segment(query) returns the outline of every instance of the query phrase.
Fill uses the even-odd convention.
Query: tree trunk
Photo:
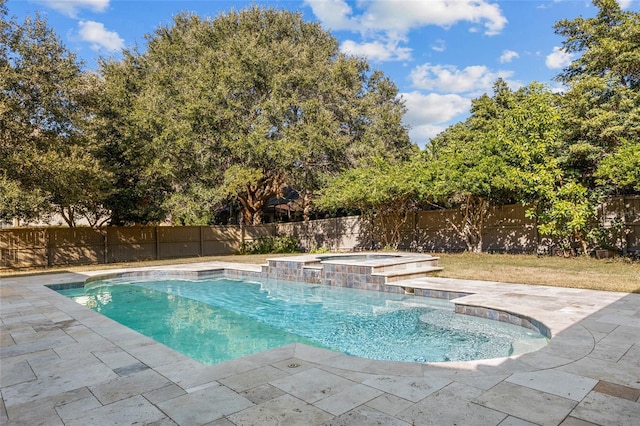
[[[304,191],[302,200],[303,204],[303,219],[306,223],[310,220],[311,206],[311,197],[312,193],[310,190],[306,189]]]

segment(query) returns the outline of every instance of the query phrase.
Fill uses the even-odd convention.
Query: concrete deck
[[[481,361],[425,364],[371,361],[298,344],[291,345],[212,366],[199,363],[90,310],[49,289],[44,285],[83,281],[96,273],[64,273],[25,277],[0,277],[0,316],[2,332],[0,346],[0,423],[11,425],[104,425],[127,424],[168,425],[432,425],[640,425],[640,295],[497,283],[429,278],[412,281],[414,287],[450,292],[474,293],[462,300],[465,304],[526,315],[547,324],[554,336],[549,345],[539,351],[508,358]],[[211,263],[145,269],[201,270],[222,265]]]

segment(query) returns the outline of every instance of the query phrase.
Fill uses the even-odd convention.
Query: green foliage
[[[556,24],[556,33],[565,37],[563,47],[566,52],[580,55],[558,76],[558,80],[570,87],[563,97],[564,149],[560,159],[565,170],[592,190],[599,184],[594,177],[601,159],[610,157],[625,140],[637,144],[640,131],[640,13],[622,10],[616,0],[595,0],[594,4],[599,10],[595,17],[586,19],[579,17],[573,20],[563,19]]]
[[[574,182],[568,182],[558,188],[551,198],[545,201],[543,208],[537,216],[540,222],[538,228],[541,234],[554,237],[560,241],[562,247],[567,251],[573,248],[575,242],[579,242],[583,255],[588,255],[593,241],[593,232],[598,226],[596,219],[596,206],[601,200],[580,183]]]
[[[610,185],[623,192],[634,190],[640,192],[640,142],[624,140],[620,146],[614,152],[607,156],[600,162],[595,175],[601,185]]]
[[[171,25],[159,27],[148,39],[146,53],[128,52],[121,62],[105,62],[102,69],[108,91],[114,95],[124,94],[124,101],[116,99],[105,104],[101,116],[105,118],[102,134],[116,133],[121,139],[111,138],[109,155],[117,154],[111,164],[122,185],[121,193],[128,191],[140,198],[149,200],[159,214],[165,209],[173,216],[185,217],[185,210],[175,210],[189,199],[211,207],[235,198],[241,204],[245,224],[260,223],[262,209],[267,201],[289,186],[304,195],[323,186],[327,176],[364,161],[372,155],[401,156],[409,150],[410,142],[401,121],[404,109],[393,83],[379,72],[371,72],[364,59],[348,57],[339,52],[337,41],[318,24],[305,22],[298,13],[255,8],[223,14],[211,20],[185,13],[177,15]],[[157,198],[146,196],[147,190],[159,194]],[[216,189],[203,192],[197,188]]]
[[[460,220],[449,223],[467,243],[467,249],[472,252],[481,251],[485,222],[492,206],[505,203],[517,202],[528,203],[552,191],[561,174],[554,156],[558,148],[560,132],[560,117],[556,96],[541,84],[533,83],[515,92],[511,91],[501,79],[494,84],[494,97],[482,96],[472,102],[472,115],[462,124],[451,127],[433,140],[437,148],[431,151],[423,181],[423,199],[437,205],[458,208]]]
[[[418,155],[407,161],[399,161],[393,162],[387,159],[379,158],[374,159],[370,165],[345,170],[343,173],[329,180],[328,185],[319,193],[319,197],[315,201],[316,205],[325,210],[356,209],[360,211],[363,226],[381,245],[396,248],[400,242],[401,230],[410,218],[410,215],[415,209],[422,190],[422,178],[424,171],[424,163]]]
[[[294,253],[299,252],[300,240],[296,237],[288,235],[281,236],[272,236],[262,237],[249,243],[243,244],[242,254],[258,254],[281,253]]]
[[[0,186],[4,194],[0,199],[0,209],[2,218],[18,217],[26,220],[40,218],[56,212],[62,216],[69,226],[74,226],[79,216],[85,216],[95,226],[105,213],[102,203],[111,185],[109,173],[104,171],[95,156],[96,144],[86,133],[100,89],[100,82],[95,75],[83,71],[75,55],[66,49],[44,19],[37,15],[20,23],[5,19],[6,11],[3,1],[0,25],[0,82]]]

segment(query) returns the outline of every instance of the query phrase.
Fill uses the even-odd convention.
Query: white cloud
[[[110,0],[41,0],[37,2],[42,4],[70,17],[75,18],[77,17],[79,10],[86,9],[96,12],[103,12],[109,7]]]
[[[124,40],[120,38],[117,32],[107,30],[102,23],[91,21],[79,21],[79,34],[82,40],[92,43],[91,48],[94,50],[99,50],[103,48],[109,51],[116,51],[122,49],[124,46]]]
[[[546,66],[551,69],[559,69],[564,68],[571,64],[573,59],[573,55],[564,51],[561,47],[555,46],[551,54],[547,55],[545,62]]]
[[[445,40],[439,39],[432,44],[431,49],[438,52],[444,52],[446,49],[446,44]]]
[[[618,0],[618,2],[621,8],[624,9],[628,9],[631,4],[633,0]]]
[[[410,136],[412,140],[422,146],[426,144],[430,138],[434,137],[448,126],[447,122],[459,115],[469,111],[471,104],[471,99],[466,97],[455,94],[439,94],[433,93],[425,94],[415,91],[401,94],[407,108],[407,112],[404,117],[404,123],[410,127]]]
[[[412,48],[402,47],[399,46],[399,41],[385,41],[378,40],[371,42],[356,43],[355,41],[347,40],[341,44],[341,51],[347,54],[357,56],[363,56],[375,62],[394,61],[401,61],[411,59]]]
[[[439,94],[433,93],[425,94],[415,91],[401,94],[407,108],[407,112],[405,115],[405,122],[409,125],[419,125],[445,123],[463,112],[468,111],[471,105],[471,101],[469,98],[455,94]]]
[[[508,63],[512,61],[514,59],[519,57],[519,55],[517,52],[509,50],[504,50],[502,54],[499,59],[500,64],[501,63]]]
[[[359,31],[363,33],[370,31],[385,31],[402,33],[406,34],[410,29],[431,25],[441,26],[446,28],[460,22],[467,22],[484,25],[486,35],[494,35],[500,33],[507,21],[498,5],[484,0],[432,0],[428,1],[400,0],[375,0],[356,2],[362,11],[360,15],[355,14],[349,5],[343,0],[305,0],[317,18],[327,27],[333,30],[348,30]]]
[[[304,0],[311,7],[314,14],[326,27],[336,30],[345,29],[350,29],[353,24],[352,20],[348,17],[353,13],[351,7],[343,0]]]
[[[426,63],[413,69],[410,74],[413,87],[428,90],[433,90],[442,93],[458,93],[483,92],[490,91],[495,81],[499,78],[507,79],[513,75],[513,71],[491,71],[488,67],[481,65],[469,66],[461,70],[452,65],[433,65]]]
[[[447,129],[448,125],[433,125],[427,124],[413,127],[409,129],[409,135],[411,140],[416,143],[422,148],[426,146],[429,140],[433,138],[443,131]]]

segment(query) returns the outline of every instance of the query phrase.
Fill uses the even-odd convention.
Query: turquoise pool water
[[[82,288],[66,289],[59,292],[116,321],[202,362],[212,364],[296,342],[301,342],[369,359],[420,362],[483,359],[513,355],[514,343],[537,346],[547,343],[546,339],[534,331],[504,323],[453,313],[453,304],[444,300],[309,284],[269,280],[247,281],[224,278],[210,278],[205,280],[127,280],[121,279],[93,282]]]

